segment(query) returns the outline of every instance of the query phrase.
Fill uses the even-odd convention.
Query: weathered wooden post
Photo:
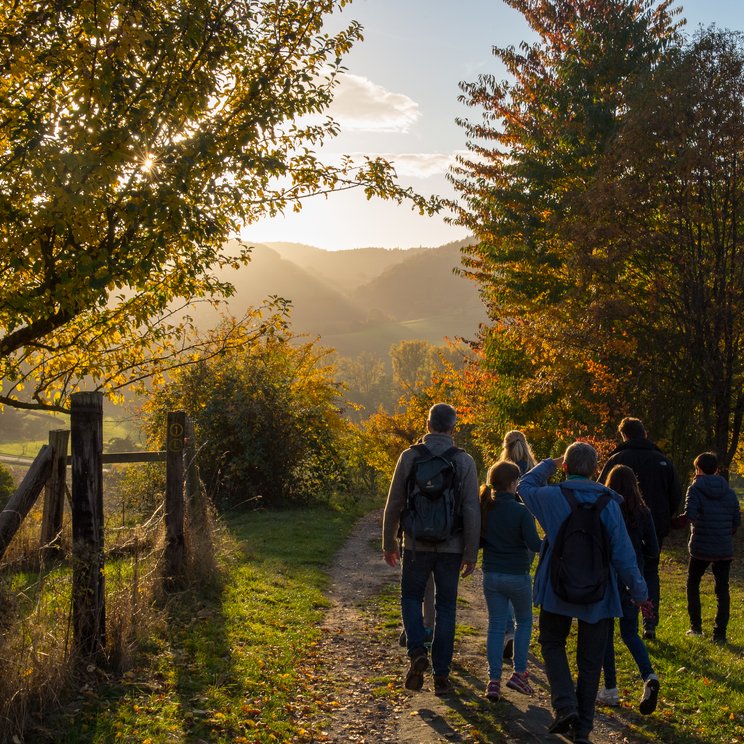
[[[82,392],[71,396],[72,487],[73,585],[72,589],[73,639],[76,651],[84,658],[102,659],[105,649],[105,592],[103,566],[104,533],[103,529],[102,444],[103,438],[102,425],[103,419],[102,394]]]
[[[55,430],[49,432],[49,445],[52,451],[52,462],[51,473],[46,485],[40,539],[40,545],[42,560],[53,558],[61,552],[59,537],[62,528],[66,479],[67,453],[70,432],[66,430]]]
[[[168,412],[167,424],[165,518],[166,530],[165,557],[165,576],[167,581],[172,583],[182,575],[185,560],[184,521],[184,442],[186,426],[186,415],[184,411]]]
[[[36,500],[48,478],[52,464],[52,452],[48,445],[43,445],[33,463],[19,486],[11,496],[7,504],[0,514],[0,559],[4,554],[8,545]]]
[[[186,416],[185,463],[185,485],[187,513],[187,519],[190,532],[198,535],[201,540],[209,537],[209,517],[207,500],[202,485],[198,466],[196,462],[197,451],[193,424],[190,418]]]

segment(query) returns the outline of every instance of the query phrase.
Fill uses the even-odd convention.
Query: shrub
[[[14,491],[16,487],[15,481],[12,474],[8,468],[1,464],[0,465],[0,509],[4,508]]]
[[[162,436],[167,410],[185,410],[194,422],[201,474],[208,491],[220,506],[276,505],[330,500],[335,492],[346,488],[348,479],[348,459],[343,453],[350,424],[344,420],[338,406],[339,386],[334,379],[334,368],[325,362],[328,352],[313,343],[298,343],[295,338],[283,339],[271,336],[254,341],[238,351],[232,351],[178,371],[170,383],[155,393],[148,405],[148,428],[157,443]]]

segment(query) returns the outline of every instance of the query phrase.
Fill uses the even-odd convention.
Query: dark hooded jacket
[[[651,511],[657,536],[660,540],[669,533],[672,517],[677,511],[681,503],[682,495],[681,487],[672,463],[653,442],[645,438],[633,438],[621,443],[612,453],[602,469],[598,480],[604,483],[612,467],[621,464],[628,466],[635,472],[644,499]]]
[[[723,477],[714,474],[697,476],[688,489],[686,497],[685,516],[692,524],[689,546],[690,555],[701,560],[728,560],[733,558],[733,534],[741,523],[740,509],[737,496]]]

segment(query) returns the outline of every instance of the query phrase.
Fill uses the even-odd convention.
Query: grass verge
[[[63,743],[135,741],[144,743],[200,741],[237,744],[294,740],[300,736],[302,711],[296,710],[293,701],[303,666],[320,631],[317,625],[327,604],[323,592],[329,582],[324,569],[345,538],[353,522],[353,515],[319,508],[312,509],[246,513],[233,518],[221,529],[219,570],[209,586],[172,595],[158,614],[160,621],[123,679],[103,685],[86,701],[85,689],[78,705],[70,709],[56,722],[50,740]]]

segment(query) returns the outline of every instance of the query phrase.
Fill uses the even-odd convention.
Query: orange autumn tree
[[[568,431],[578,434],[607,426],[628,407],[627,389],[617,383],[626,372],[616,361],[628,359],[636,340],[602,334],[603,296],[597,292],[591,260],[596,247],[576,230],[583,195],[588,190],[627,109],[629,92],[678,40],[673,0],[506,0],[523,15],[538,38],[536,42],[493,50],[507,70],[508,81],[487,74],[462,84],[461,100],[479,115],[473,120],[462,118],[469,154],[462,157],[449,176],[460,195],[455,222],[470,229],[478,242],[465,250],[465,272],[478,282],[492,322],[480,337],[485,364],[490,374],[489,407],[505,425],[533,423],[546,432]]]

